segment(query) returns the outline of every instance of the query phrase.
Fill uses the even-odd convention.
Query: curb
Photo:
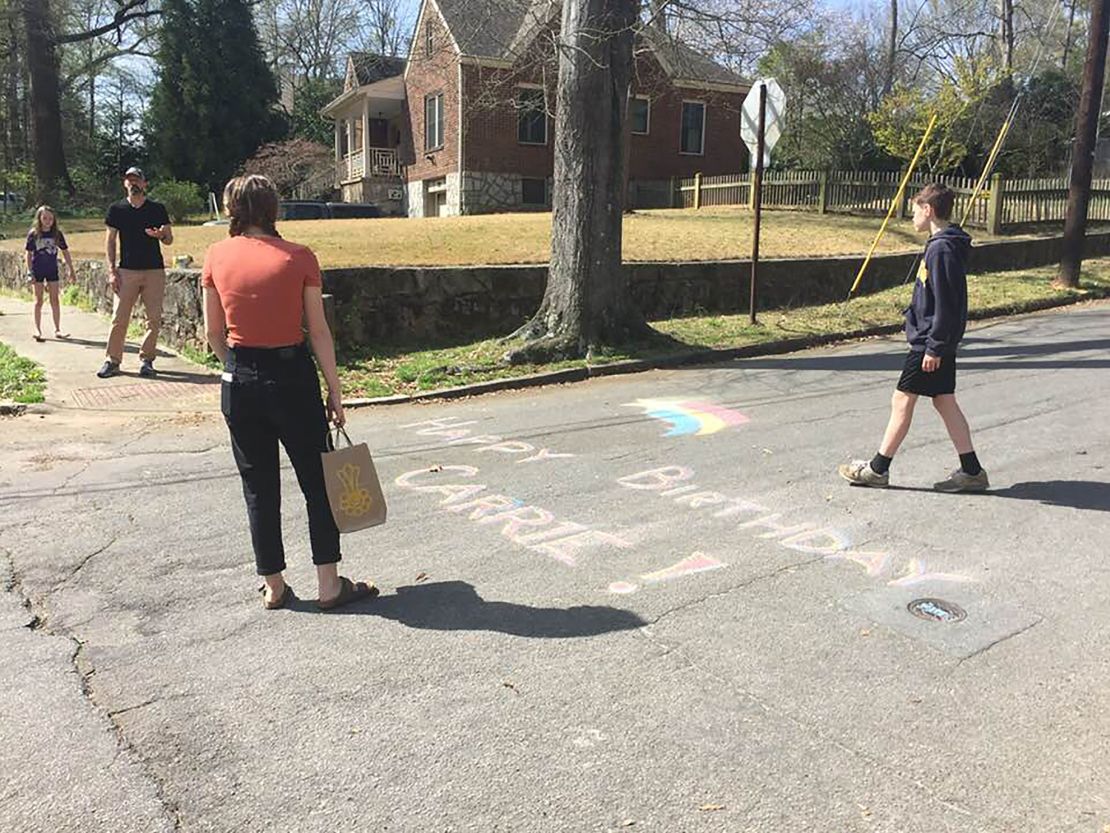
[[[344,408],[396,405],[463,398],[497,392],[584,381],[593,378],[629,374],[701,363],[709,364],[744,358],[784,354],[831,344],[890,335],[901,332],[904,325],[899,323],[804,337],[785,339],[733,348],[701,349],[654,359],[629,360],[600,365],[546,372],[489,381],[407,395],[344,400]],[[1106,298],[1103,293],[1089,292],[1085,294],[1042,299],[1015,306],[1000,306],[983,308],[969,313],[968,320],[973,321],[1012,317]]]

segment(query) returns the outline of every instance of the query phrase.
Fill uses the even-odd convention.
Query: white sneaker
[[[889,473],[879,474],[871,468],[870,461],[856,460],[850,463],[840,465],[837,470],[841,477],[856,485],[880,488],[886,488],[889,484]]]

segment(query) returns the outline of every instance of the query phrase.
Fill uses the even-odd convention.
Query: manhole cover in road
[[[933,598],[914,599],[907,605],[907,609],[914,615],[924,620],[946,623],[959,622],[966,618],[966,612],[959,606],[951,602]]]

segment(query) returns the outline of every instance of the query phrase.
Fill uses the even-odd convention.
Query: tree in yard
[[[117,0],[115,6],[101,23],[76,32],[60,33],[56,26],[56,12],[50,0],[19,0],[24,29],[31,115],[31,130],[37,185],[37,199],[46,199],[56,188],[72,195],[73,187],[66,159],[62,121],[59,47],[99,38],[110,33],[122,42],[124,29],[132,21],[143,20],[157,15],[160,11],[147,7],[148,0]],[[118,55],[128,50],[120,49]]]
[[[1079,107],[1076,119],[1076,132],[1067,210],[1063,238],[1063,253],[1059,274],[1054,284],[1060,287],[1078,288],[1082,258],[1100,106],[1104,83],[1108,37],[1110,33],[1110,0],[1091,0],[1090,34]]]
[[[292,197],[296,188],[307,181],[326,177],[329,192],[333,179],[335,162],[332,147],[302,138],[295,138],[285,141],[265,144],[258,151],[243,163],[242,172],[265,175],[283,196]]]
[[[336,78],[330,80],[309,78],[298,88],[294,88],[293,107],[289,115],[291,136],[330,146],[333,140],[333,126],[320,116],[320,110],[343,91],[342,79]]]
[[[156,174],[203,184],[207,189],[219,191],[238,166],[262,144],[280,135],[283,127],[274,106],[277,98],[275,81],[263,58],[248,5],[242,0],[164,0],[163,25],[158,56],[159,76],[147,117],[147,135]]]
[[[507,354],[507,360],[516,363],[584,356],[596,348],[643,338],[653,333],[633,300],[621,262],[624,171],[627,164],[625,132],[629,86],[632,75],[634,28],[640,15],[637,0],[564,0],[559,38],[559,60],[556,106],[551,260],[545,296],[535,317],[516,334],[527,342]]]

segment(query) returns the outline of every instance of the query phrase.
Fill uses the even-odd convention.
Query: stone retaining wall
[[[430,343],[507,334],[525,322],[537,308],[544,294],[547,265],[432,267],[374,267],[325,270],[324,291],[333,296],[338,343],[341,347],[354,348],[385,340]],[[651,321],[693,313],[742,312],[747,310],[750,263],[746,261],[681,263],[628,263],[633,294]],[[763,260],[759,266],[759,308],[763,309],[843,300],[863,258],[853,257]],[[168,271],[163,340],[171,346],[204,344],[203,318],[198,269]],[[972,249],[971,272],[1003,271],[1049,265],[1060,260],[1061,238],[1051,237],[985,243]],[[902,283],[915,260],[915,254],[893,254],[874,257],[860,291],[870,292]],[[80,285],[104,312],[111,312],[111,297],[101,263],[85,261],[76,263]],[[25,287],[23,253],[0,251],[0,284],[14,288]],[[1089,235],[1086,254],[1091,257],[1110,255],[1110,232]]]

